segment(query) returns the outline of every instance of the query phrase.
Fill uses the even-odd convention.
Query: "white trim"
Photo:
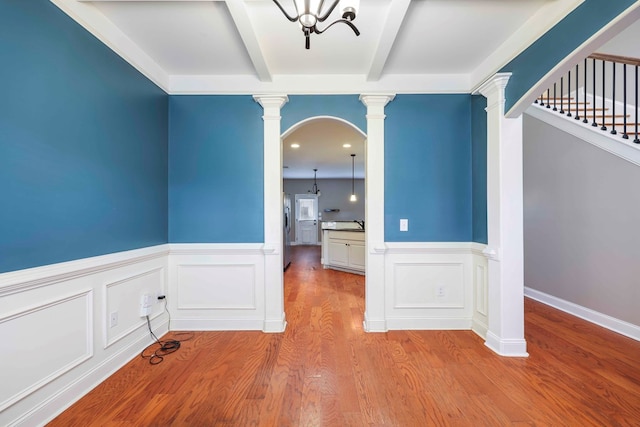
[[[574,118],[550,110],[537,104],[532,104],[525,112],[525,114],[540,120],[569,134],[593,145],[607,152],[636,165],[640,167],[640,146],[633,143],[631,137],[627,140],[621,138],[621,134],[611,135],[610,132],[601,130]]]
[[[382,320],[378,319],[374,320],[368,319],[366,311],[364,315],[363,326],[363,330],[368,333],[373,332],[386,332],[389,330],[387,326],[386,320]]]
[[[384,252],[387,254],[470,254],[482,255],[483,248],[487,245],[473,242],[385,242],[385,247]]]
[[[525,286],[525,296],[590,322],[635,340],[640,341],[640,326],[632,324],[627,322],[596,311],[565,300]]]
[[[496,49],[478,66],[471,72],[471,82],[481,82],[499,71],[504,65],[508,63],[524,51],[576,8],[586,0],[565,0],[561,1],[548,2],[545,4],[514,33],[510,36]]]
[[[103,317],[106,318],[109,314],[108,307],[109,303],[108,298],[108,294],[109,288],[139,279],[157,272],[159,272],[161,279],[160,288],[164,293],[166,272],[164,266],[161,266],[145,271],[114,281],[104,284],[102,292],[103,296],[102,309]],[[109,322],[105,321],[102,322],[103,332],[103,348],[106,349],[126,337],[133,333],[141,327],[146,326],[146,319],[140,317],[140,321],[135,324],[133,324],[127,329],[112,337],[109,336],[109,331],[110,327]],[[161,316],[164,312],[158,312],[148,317],[153,320]]]
[[[487,324],[488,328],[486,345],[499,354],[509,356],[526,356],[526,343],[524,337],[524,306],[523,302],[524,258],[523,189],[523,130],[522,117],[508,118],[504,116],[505,98],[505,90],[512,73],[499,73],[481,85],[478,90],[487,100],[487,221],[488,243],[483,252],[487,260],[487,305],[488,309]]]
[[[86,289],[79,292],[60,298],[35,305],[4,316],[0,318],[0,324],[7,322],[59,305],[78,299],[84,299],[85,307],[85,321],[86,325],[85,346],[85,353],[70,361],[45,377],[34,383],[0,403],[0,413],[4,410],[67,373],[92,357],[94,353],[93,348],[93,289]]]
[[[172,243],[168,245],[169,251],[169,255],[208,255],[212,256],[221,255],[264,255],[265,251],[272,252],[274,248],[266,248],[263,243]]]
[[[87,258],[26,269],[0,274],[0,297],[22,292],[57,283],[86,276],[100,272],[163,257],[168,254],[168,244],[161,245]]]
[[[367,137],[365,145],[365,177],[365,217],[367,224],[365,231],[365,306],[364,327],[365,331],[386,331],[387,327],[385,315],[385,254],[380,252],[376,249],[384,246],[384,216],[385,134],[384,130],[385,118],[385,106],[395,98],[395,94],[368,94],[359,96],[360,101],[366,106],[367,132]]]
[[[270,82],[272,78],[269,68],[259,42],[257,35],[253,26],[246,6],[246,2],[234,0],[225,0],[225,3],[243,42],[247,53],[261,82]]]
[[[74,0],[49,0],[106,46],[164,91],[168,93],[170,81],[170,77],[154,60],[108,19],[91,3]]]
[[[528,357],[528,354],[526,350],[526,341],[523,339],[502,339],[490,331],[486,332],[486,338],[485,345],[499,355],[507,357]]]
[[[438,93],[457,94],[467,94],[471,92],[472,86],[469,74],[384,74],[380,80],[368,82],[365,75],[342,74],[338,75],[296,75],[276,74],[272,75],[272,82],[261,82],[252,74],[245,75],[170,75],[169,80],[169,95],[186,95],[191,94],[204,95],[243,94],[251,95],[256,93],[277,95],[284,93],[291,95],[311,95],[379,93],[391,92],[395,94],[434,94]],[[313,82],[312,87],[308,82]]]
[[[286,321],[283,317],[284,309],[283,242],[282,226],[283,222],[283,208],[282,150],[281,131],[281,109],[289,100],[288,95],[277,94],[273,95],[253,95],[254,100],[263,108],[263,182],[264,237],[265,249],[263,280],[263,328],[273,328],[274,323],[282,326],[282,331],[286,326]]]
[[[205,331],[261,331],[264,326],[264,321],[262,318],[250,319],[194,319],[188,318],[176,319],[172,318],[171,323],[172,330]]]
[[[469,318],[453,318],[439,317],[427,318],[395,317],[389,317],[386,322],[389,330],[470,330],[472,326],[472,320]]]
[[[369,71],[367,77],[367,81],[377,81],[381,78],[383,69],[386,63],[393,45],[401,29],[402,23],[406,15],[411,2],[410,0],[397,0],[390,3],[385,22],[379,34],[378,42],[369,67]]]

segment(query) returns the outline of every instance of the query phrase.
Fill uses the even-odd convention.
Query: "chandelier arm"
[[[323,30],[319,30],[316,26],[313,31],[317,34],[321,34],[327,30],[335,24],[340,23],[344,23],[348,25],[354,32],[358,37],[360,34],[359,30],[357,28],[353,23],[346,19],[340,19],[335,21],[330,24],[325,28]]]
[[[328,19],[329,15],[331,14],[338,4],[340,0],[335,0],[331,5],[328,10],[324,15],[320,16],[317,17],[318,22],[323,22]],[[322,0],[319,9],[318,7],[318,11],[320,11],[322,7],[322,5],[324,1]]]
[[[296,22],[298,19],[298,17],[294,17],[290,16],[279,2],[278,0],[273,0],[273,1],[278,7],[285,16],[290,22]]]

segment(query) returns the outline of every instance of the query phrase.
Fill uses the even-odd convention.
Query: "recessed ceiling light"
[[[342,145],[344,149],[345,148],[351,148],[351,144],[347,143],[346,143]]]
[[[297,143],[293,143],[292,145],[291,143],[291,148],[298,148],[301,146]]]

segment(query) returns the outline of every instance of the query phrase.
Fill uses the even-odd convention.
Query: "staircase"
[[[534,105],[575,120],[577,122],[613,136],[619,136],[622,143],[631,143],[640,144],[640,128],[638,86],[640,59],[621,56],[595,53],[576,65],[535,100]]]

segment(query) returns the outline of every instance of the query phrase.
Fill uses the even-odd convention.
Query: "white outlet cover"
[[[408,231],[408,219],[400,219],[400,231]]]

